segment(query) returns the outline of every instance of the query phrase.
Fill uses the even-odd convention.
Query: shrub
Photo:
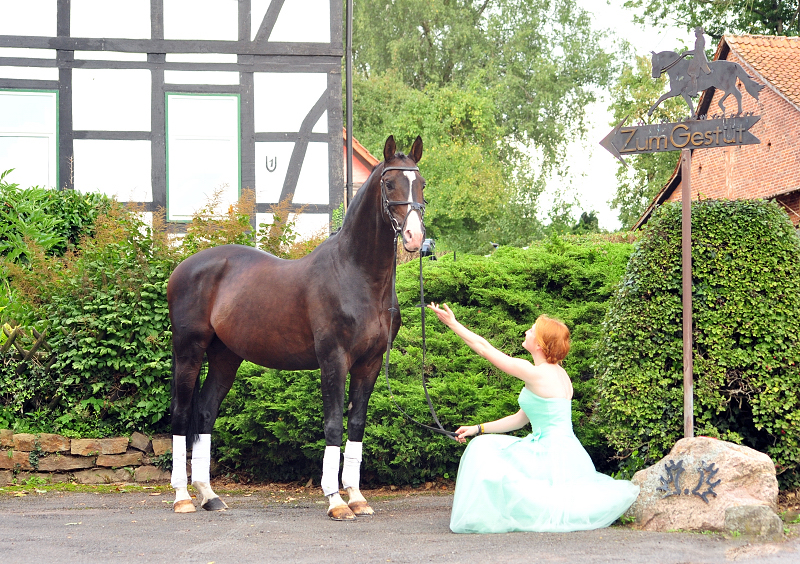
[[[749,446],[772,456],[782,485],[797,485],[800,463],[800,237],[777,204],[758,201],[704,201],[692,203],[694,390],[695,432]],[[604,323],[603,339],[596,357],[600,404],[596,413],[618,458],[619,467],[626,475],[660,459],[683,434],[681,256],[681,205],[665,204],[653,216],[632,256]]]
[[[576,432],[602,468],[608,455],[605,440],[590,417],[596,398],[591,367],[593,343],[601,336],[599,326],[632,247],[629,243],[611,243],[599,237],[564,241],[554,238],[526,250],[502,247],[489,258],[471,255],[423,261],[426,300],[451,304],[460,320],[513,356],[530,356],[522,347],[523,335],[540,313],[555,315],[566,321],[573,333],[573,348],[563,365],[573,378],[576,402],[573,416]],[[305,479],[318,476],[324,443],[319,372],[281,372],[244,364],[223,406],[214,432],[223,462],[269,479]],[[461,425],[496,419],[516,411],[521,382],[504,374],[471,351],[458,337],[438,323],[433,315],[426,315],[427,351],[425,369],[433,402],[443,425],[451,430]],[[371,398],[364,441],[363,480],[387,483],[415,483],[438,476],[455,476],[463,448],[408,421],[397,409],[386,387],[384,374],[380,374]],[[432,424],[421,384],[422,352],[419,298],[419,261],[398,266],[397,289],[404,323],[393,346],[390,364],[394,400],[417,421]]]
[[[32,398],[16,393],[14,402],[5,402],[5,410],[16,413],[15,428],[36,432],[41,431],[100,436],[129,432],[136,429],[150,432],[166,430],[171,352],[171,334],[166,303],[166,283],[178,257],[167,243],[167,235],[157,226],[151,229],[137,214],[126,210],[118,203],[112,203],[96,220],[94,237],[86,237],[81,241],[79,253],[70,253],[60,260],[34,251],[26,268],[7,264],[13,286],[19,290],[38,318],[47,320],[48,343],[60,353],[50,371],[29,369],[25,375],[25,386],[37,391]]]

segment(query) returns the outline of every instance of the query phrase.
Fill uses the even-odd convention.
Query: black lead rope
[[[426,349],[425,326],[425,308],[422,271],[422,257],[420,254],[420,303],[418,305],[421,309],[422,357],[422,382],[425,395],[429,408],[431,414],[438,428],[424,424],[416,420],[400,407],[394,397],[389,380],[389,360],[392,344],[392,339],[391,330],[393,323],[395,313],[399,313],[398,309],[394,307],[390,307],[391,317],[385,362],[385,376],[388,389],[393,402],[397,408],[406,418],[420,426],[436,433],[447,436],[455,440],[456,436],[455,432],[446,430],[439,421],[427,388],[425,372]],[[397,248],[397,240],[394,238],[394,258],[392,274],[392,289],[394,293],[396,278]]]

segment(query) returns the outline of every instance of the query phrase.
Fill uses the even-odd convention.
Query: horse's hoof
[[[340,521],[349,520],[354,520],[356,516],[349,506],[345,505],[342,505],[329,508],[327,514],[332,520]]]
[[[203,503],[201,507],[207,511],[222,511],[227,509],[227,505],[219,497],[215,497],[208,500]]]
[[[348,506],[356,516],[365,516],[374,514],[374,510],[370,507],[366,501],[352,501],[348,503]]]
[[[190,513],[196,511],[195,507],[191,499],[185,499],[174,502],[173,507],[173,512],[178,513]]]

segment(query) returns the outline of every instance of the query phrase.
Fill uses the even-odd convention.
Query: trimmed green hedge
[[[492,256],[448,255],[436,261],[424,260],[425,300],[450,303],[459,319],[513,356],[530,356],[521,346],[525,332],[540,313],[561,317],[573,330],[573,348],[563,365],[573,378],[576,402],[573,418],[576,432],[601,468],[606,468],[610,453],[599,426],[590,420],[596,399],[592,368],[592,348],[601,335],[600,324],[633,245],[626,243],[611,243],[599,237],[544,241],[526,250],[500,247]],[[324,447],[319,372],[280,372],[245,364],[223,406],[213,437],[222,461],[264,479],[317,479]],[[427,355],[425,368],[432,400],[443,425],[449,428],[496,419],[516,411],[521,381],[503,374],[473,352],[430,313],[426,317]],[[396,408],[386,388],[385,377],[381,373],[371,399],[364,442],[364,480],[386,483],[415,483],[438,476],[454,477],[463,447],[408,421]],[[421,383],[422,358],[419,298],[419,262],[411,262],[398,267],[397,286],[403,322],[391,354],[391,386],[398,404],[415,419],[432,424]]]
[[[692,204],[694,391],[695,434],[711,436],[750,446],[773,457],[782,486],[798,486],[800,474],[800,238],[779,205],[760,201],[726,201],[706,200]],[[634,252],[604,324],[604,336],[596,356],[600,403],[596,415],[618,456],[620,467],[627,475],[662,458],[683,434],[681,256],[681,207],[679,203],[661,206],[654,214]]]

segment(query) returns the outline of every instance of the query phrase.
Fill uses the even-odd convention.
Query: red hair
[[[542,349],[548,363],[555,364],[564,359],[568,354],[570,347],[570,333],[568,328],[564,323],[559,320],[551,318],[545,315],[540,315],[537,319],[535,325],[535,337],[536,341]]]

